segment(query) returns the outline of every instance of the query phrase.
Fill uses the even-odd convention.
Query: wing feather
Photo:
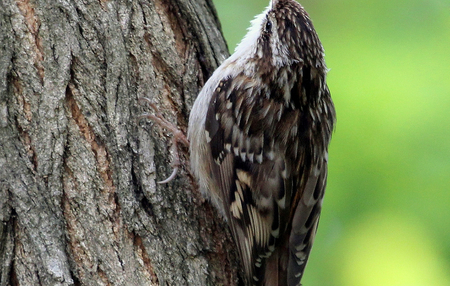
[[[292,226],[289,238],[289,252],[288,278],[288,285],[299,285],[315,238],[326,185],[327,173],[327,163],[325,159],[314,168],[306,182],[303,193],[293,215],[292,222]]]
[[[316,122],[310,111],[301,106],[298,98],[307,95],[299,94],[288,96],[295,101],[288,103],[283,95],[284,89],[278,89],[248,77],[244,74],[239,74],[234,77],[222,79],[215,90],[209,105],[205,125],[205,131],[211,154],[214,161],[212,171],[223,200],[225,215],[228,220],[240,254],[246,276],[254,279],[247,284],[260,285],[272,285],[270,281],[289,281],[288,285],[298,285],[314,239],[319,218],[326,181],[327,168],[326,155],[326,143],[315,144],[312,137],[324,131],[314,129],[330,127]],[[295,82],[291,92],[297,93],[314,92],[312,87],[303,88],[304,80],[293,78]],[[264,276],[269,273],[279,278]]]
[[[255,285],[263,281],[266,258],[272,254],[279,239],[280,235],[284,233],[287,226],[293,188],[292,178],[286,176],[292,173],[287,166],[284,144],[276,142],[269,134],[274,134],[276,128],[286,128],[281,126],[273,126],[272,118],[279,112],[279,118],[286,119],[279,124],[292,124],[290,118],[299,118],[295,110],[288,112],[283,109],[283,104],[261,95],[268,91],[255,88],[256,84],[243,74],[236,79],[223,79],[215,90],[210,104],[208,108],[205,130],[213,158],[216,163],[213,171],[218,181],[224,202],[228,220],[232,220],[231,229],[237,243],[247,276],[253,277]],[[255,98],[259,98],[259,102],[254,102]]]

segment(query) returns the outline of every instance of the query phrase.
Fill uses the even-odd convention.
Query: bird
[[[251,22],[251,26],[233,54],[219,66],[205,84],[195,101],[189,118],[188,135],[191,167],[203,195],[208,198],[228,224],[236,245],[243,271],[244,285],[300,285],[303,274],[317,230],[327,180],[328,148],[336,120],[336,113],[326,81],[327,69],[324,58],[324,50],[310,18],[302,5],[293,0],[271,0],[267,8]]]

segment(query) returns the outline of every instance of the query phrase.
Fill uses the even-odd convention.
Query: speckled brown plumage
[[[327,177],[328,146],[335,121],[335,111],[326,82],[326,68],[323,49],[309,17],[301,5],[292,0],[273,0],[265,11],[254,20],[252,28],[232,56],[223,63],[208,81],[194,104],[189,123],[189,133],[192,167],[198,179],[202,190],[228,221],[239,251],[247,285],[299,285],[312,246],[318,223]]]

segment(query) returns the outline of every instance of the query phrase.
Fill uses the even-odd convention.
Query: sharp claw
[[[147,97],[142,97],[137,100],[142,104],[145,103],[149,105],[153,110],[155,114],[145,113],[137,118],[138,122],[144,118],[150,119],[162,127],[172,132],[173,136],[172,141],[172,147],[171,147],[173,154],[174,159],[172,164],[171,164],[174,168],[170,176],[166,179],[157,183],[160,184],[165,184],[173,180],[176,176],[179,168],[180,162],[177,145],[180,142],[186,146],[189,146],[189,142],[186,137],[186,135],[182,132],[175,126],[171,122],[167,121],[159,111],[155,104],[152,103]]]
[[[138,101],[140,104],[144,104],[146,103],[151,105],[152,103],[149,98],[145,97],[140,97],[139,96]]]
[[[178,167],[174,167],[172,174],[166,179],[162,181],[159,181],[158,184],[165,184],[171,181],[176,177],[178,169]]]
[[[166,120],[162,114],[159,111],[156,105],[150,101],[150,99],[143,97],[141,97],[137,100],[142,103],[146,103],[153,109],[155,114],[145,113],[137,118],[138,122],[144,118],[147,118],[157,123],[160,127],[164,128],[173,133],[175,139],[175,143],[180,142],[186,146],[189,146],[189,142],[186,137],[186,135],[170,122]]]
[[[136,118],[138,125],[142,119],[147,119],[145,118],[153,119],[154,116],[151,114],[147,113],[143,113],[143,114],[137,117],[137,120]]]
[[[158,117],[165,121],[166,121],[160,112],[155,104],[148,98],[145,97],[141,97],[137,99],[140,104],[146,104],[152,108]]]

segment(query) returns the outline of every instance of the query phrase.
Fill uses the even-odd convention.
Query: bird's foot
[[[150,101],[150,99],[143,97],[139,98],[139,104],[146,104],[152,108],[155,114],[149,113],[145,113],[138,117],[138,121],[144,118],[149,119],[154,122],[162,128],[164,128],[173,133],[171,150],[173,154],[173,160],[170,164],[173,170],[170,176],[166,179],[158,182],[160,184],[164,184],[169,182],[173,180],[176,176],[179,168],[181,164],[178,149],[179,142],[189,148],[189,142],[186,136],[177,126],[170,122],[166,119],[164,117],[158,109],[156,105]]]

